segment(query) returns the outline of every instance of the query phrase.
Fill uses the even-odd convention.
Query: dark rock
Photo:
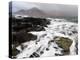
[[[69,55],[70,51],[69,49],[68,50],[64,50],[60,51],[64,54],[62,55]]]
[[[42,27],[47,27],[47,24],[51,23],[50,22],[43,18],[35,18],[31,17],[27,17],[25,18],[20,19],[12,18],[12,23],[14,26],[11,28],[15,31],[19,31],[23,29],[27,29],[30,28],[32,29],[28,31],[41,31],[45,29]],[[17,25],[15,25],[15,24],[16,24]]]
[[[73,34],[77,33],[77,31],[72,31]]]
[[[40,54],[43,54],[45,52],[41,51]]]
[[[78,54],[78,41],[76,41],[76,46],[75,44],[76,50],[76,54]]]
[[[33,58],[35,56],[31,55],[30,54],[30,58]]]
[[[55,53],[55,56],[62,56],[62,54]]]
[[[54,47],[52,48],[58,49],[58,47]]]
[[[49,48],[46,48],[46,51],[49,51]]]
[[[11,52],[13,57],[14,57],[21,52],[14,47],[13,49],[12,47],[12,52]]]
[[[71,36],[72,34],[73,33],[69,33],[67,34]]]
[[[17,32],[17,33],[12,35],[13,39],[13,43],[16,44],[14,43],[19,43],[19,44],[32,40],[36,40],[37,38],[37,36],[31,34],[23,31],[19,31],[21,32]]]
[[[49,44],[54,42],[54,40],[53,40],[52,40],[47,43]]]
[[[33,56],[38,57],[40,57],[39,54],[38,55],[35,51],[33,54]]]

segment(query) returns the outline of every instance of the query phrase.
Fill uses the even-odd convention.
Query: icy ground
[[[70,49],[70,51],[69,55],[76,55],[76,48],[77,50],[76,45],[78,38],[77,40],[78,36],[78,30],[77,32],[78,28],[77,23],[68,22],[67,20],[63,19],[59,19],[47,18],[50,22],[49,26],[48,24],[47,26],[49,27],[44,27],[45,29],[45,31],[38,31],[40,32],[32,31],[27,33],[32,33],[33,35],[37,35],[37,40],[26,42],[22,44],[25,48],[23,50],[21,49],[21,45],[16,48],[21,52],[17,55],[17,58],[21,58],[32,57],[50,57],[48,56],[52,57],[50,56],[56,56],[57,55],[61,56],[64,54],[60,51],[64,50],[62,48],[58,46],[58,43],[57,45],[54,39],[56,37],[66,37],[72,40],[72,43],[69,49]],[[53,40],[55,42],[49,42]]]

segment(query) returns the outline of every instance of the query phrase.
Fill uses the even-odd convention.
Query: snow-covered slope
[[[78,30],[77,32],[78,28],[77,23],[68,22],[68,21],[64,19],[59,19],[47,18],[46,19],[50,21],[50,24],[46,26],[48,27],[44,27],[45,29],[45,31],[39,31],[38,32],[36,31],[27,32],[37,36],[37,39],[32,41],[32,40],[28,42],[26,42],[16,48],[21,52],[17,55],[17,58],[21,58],[32,57],[45,57],[49,56],[47,57],[51,56],[55,56],[70,55],[76,55],[77,53],[76,54],[77,49],[76,44],[77,46]],[[70,43],[72,44],[68,47],[70,52],[67,54],[65,54],[62,52],[64,49],[58,45],[56,41],[60,39],[60,37],[62,37],[70,39],[72,43]],[[21,47],[25,47],[24,48],[22,51]]]

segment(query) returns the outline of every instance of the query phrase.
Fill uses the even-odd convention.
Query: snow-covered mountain
[[[46,25],[48,26],[43,28],[45,28],[45,31],[31,31],[27,33],[30,33],[37,36],[37,39],[36,40],[32,40],[27,42],[25,42],[15,48],[21,52],[16,56],[16,58],[20,58],[35,57],[43,57],[56,56],[71,55],[76,55],[77,54],[77,50],[78,46],[77,47],[78,41],[78,27],[77,23],[68,22],[67,20],[63,19],[59,19],[55,18],[57,19],[49,18],[45,18],[50,21],[50,24]]]

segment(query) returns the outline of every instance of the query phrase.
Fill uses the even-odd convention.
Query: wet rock
[[[12,48],[12,52],[11,52],[12,54],[12,58],[16,58],[16,55],[20,53],[20,51],[16,49],[16,47]]]
[[[60,47],[64,49],[65,50],[69,49],[70,45],[71,47],[72,41],[72,40],[68,38],[63,37],[59,37],[59,40],[56,40],[56,42],[59,46]]]
[[[43,54],[45,52],[41,51],[40,54]]]
[[[58,49],[58,47],[54,47],[52,48]]]
[[[49,48],[46,48],[46,51],[49,51]]]
[[[51,40],[47,43],[49,44],[55,41],[53,40]]]
[[[62,56],[62,54],[55,53],[55,56]]]
[[[69,49],[68,50],[64,50],[60,51],[64,54],[62,55],[69,55],[70,51]]]
[[[30,58],[39,57],[40,57],[39,54],[38,55],[35,51],[33,54],[29,56]]]
[[[78,33],[77,31],[72,31],[73,34]]]
[[[35,51],[33,54],[34,57],[40,57],[39,54],[38,55]]]
[[[30,54],[30,58],[33,58],[35,56],[31,55]]]
[[[23,31],[19,31],[21,32],[17,32],[17,33],[12,35],[13,39],[13,43],[12,41],[13,44],[19,43],[19,44],[32,40],[36,40],[37,38],[37,36],[31,34]]]
[[[76,41],[76,46],[75,44],[76,50],[76,54],[78,54],[78,41]]]
[[[47,27],[47,24],[50,24],[50,22],[44,18],[33,18],[33,17],[26,17],[26,18],[22,18],[22,19],[16,19],[16,18],[12,18],[12,25],[14,26],[12,27],[13,31],[19,31],[23,29],[25,29],[28,30],[28,33],[29,31],[44,31],[44,28],[43,27]],[[29,29],[29,30],[28,29]]]
[[[58,36],[59,40],[55,40],[55,41],[58,45],[59,47],[63,49],[63,54],[65,55],[69,54],[69,49],[72,43],[72,40],[68,38],[64,37],[59,37]]]
[[[33,26],[33,31],[45,31],[44,27],[39,25],[35,26]]]
[[[71,34],[73,33],[68,33],[69,36],[73,35]]]

